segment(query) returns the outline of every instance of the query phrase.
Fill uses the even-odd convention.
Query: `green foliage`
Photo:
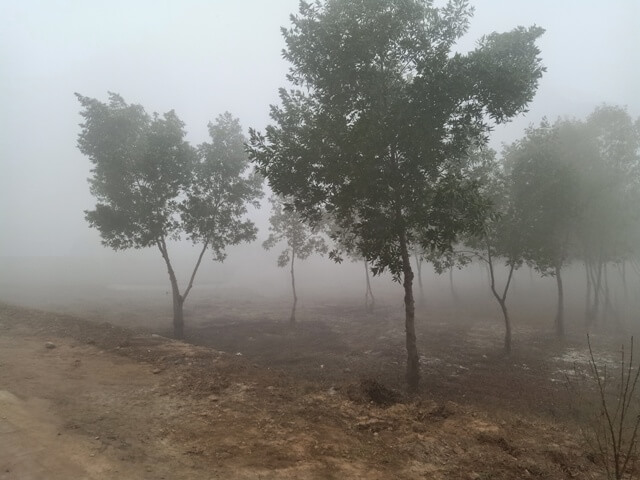
[[[210,246],[216,260],[223,260],[225,246],[254,239],[257,232],[252,222],[243,219],[248,203],[257,206],[257,200],[261,195],[261,179],[255,174],[246,175],[249,164],[244,148],[244,140],[238,120],[227,113],[218,117],[216,123],[208,125],[212,143],[204,143],[195,149],[185,141],[184,125],[173,111],[161,115],[148,115],[141,105],[129,105],[119,95],[111,93],[107,104],[78,94],[84,120],[78,142],[79,149],[92,161],[91,191],[98,201],[95,210],[87,211],[86,217],[91,226],[99,230],[105,245],[114,249],[143,248],[155,245],[167,238],[177,239],[183,233],[194,242]]]
[[[189,173],[196,158],[196,152],[184,139],[184,125],[172,110],[162,116],[156,114],[149,116],[140,105],[128,105],[119,95],[110,93],[108,104],[76,94],[83,108],[82,115],[84,119],[78,141],[79,150],[88,157],[92,163],[91,191],[98,201],[95,210],[85,212],[88,223],[100,231],[104,244],[114,249],[141,248],[155,244],[160,236],[172,237],[178,234],[181,225],[176,217],[179,207],[179,196],[189,182]]]
[[[196,150],[185,141],[184,125],[172,111],[162,115],[148,115],[141,105],[129,105],[118,95],[110,93],[108,104],[76,94],[83,108],[81,112],[84,120],[77,147],[92,161],[91,191],[98,201],[95,209],[85,212],[87,222],[100,232],[103,244],[116,250],[156,246],[165,261],[172,289],[174,317],[174,336],[183,338],[183,304],[192,288],[195,276],[207,249],[212,250],[214,260],[224,261],[226,246],[255,239],[257,231],[253,223],[243,218],[247,211],[247,204],[258,206],[257,199],[262,196],[260,176],[246,173],[249,165],[239,122],[227,113],[218,117],[215,124],[208,124],[212,143],[203,143]],[[181,293],[167,247],[167,239],[179,239],[182,233],[202,247],[185,290]]]
[[[465,246],[471,249],[475,256],[487,262],[500,258],[505,261],[506,266],[518,268],[523,264],[524,248],[522,213],[516,207],[514,195],[513,180],[505,169],[503,164],[496,159],[494,150],[483,150],[476,154],[482,156],[478,165],[472,172],[480,184],[481,195],[487,205],[486,214],[480,229],[467,235],[464,239]]]
[[[269,250],[282,241],[286,242],[287,247],[282,251],[278,258],[278,267],[285,267],[291,262],[293,258],[306,259],[314,252],[322,254],[326,253],[328,248],[324,239],[318,232],[318,228],[311,228],[300,215],[285,205],[283,199],[274,196],[269,199],[272,206],[272,214],[270,218],[270,235],[263,243],[263,248]]]
[[[210,143],[203,143],[198,148],[198,158],[194,166],[192,181],[186,190],[186,197],[181,206],[181,213],[185,232],[193,242],[208,242],[216,260],[222,261],[226,256],[224,250],[226,246],[256,239],[257,230],[253,222],[244,218],[249,204],[258,209],[259,205],[258,199],[262,197],[262,178],[255,173],[246,174],[249,164],[244,145],[245,141],[239,121],[227,112],[218,117],[215,124],[209,123]]]
[[[639,179],[640,165],[640,136],[632,120],[626,111],[617,107],[601,106],[584,121],[572,120],[560,120],[553,124],[545,121],[537,128],[532,127],[527,130],[525,137],[505,150],[505,161],[513,182],[513,192],[527,258],[543,275],[552,273],[555,266],[561,266],[576,258],[601,262],[620,261],[631,256],[637,248],[638,216],[636,205],[640,197]]]
[[[575,122],[559,121],[552,125],[544,120],[538,128],[529,127],[525,137],[507,149],[505,153],[505,160],[511,176],[515,208],[519,218],[525,259],[543,275],[550,274],[570,261],[576,228],[581,210],[580,199],[580,161],[594,154],[594,150],[583,130]]]
[[[580,253],[586,261],[620,262],[637,255],[640,242],[640,213],[637,207],[640,200],[640,132],[627,112],[619,107],[602,105],[595,110],[582,125],[596,154],[585,158],[582,163],[581,174],[583,190],[581,200],[584,212],[581,216],[578,232]]]
[[[542,29],[520,27],[506,34],[490,34],[469,54],[457,54],[452,47],[466,31],[472,10],[464,0],[451,1],[443,8],[435,8],[431,2],[414,0],[374,0],[370,1],[330,0],[310,4],[302,2],[298,16],[292,16],[292,28],[282,30],[287,44],[283,55],[291,64],[289,79],[295,87],[292,91],[280,90],[281,105],[271,107],[273,123],[262,133],[251,131],[250,156],[276,193],[291,198],[297,211],[307,219],[318,219],[326,212],[336,219],[339,228],[355,234],[356,250],[362,252],[377,273],[388,268],[398,280],[403,271],[401,236],[408,243],[430,249],[448,249],[458,233],[481,216],[474,183],[460,172],[468,149],[484,141],[490,129],[488,118],[501,122],[526,109],[543,71],[535,41],[542,33]]]

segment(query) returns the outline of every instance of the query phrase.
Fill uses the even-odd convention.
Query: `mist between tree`
[[[107,320],[125,326],[143,326],[166,333],[171,325],[171,298],[165,270],[152,251],[109,253],[99,257],[1,257],[0,301],[88,317],[100,321]],[[283,322],[288,321],[291,295],[289,272],[276,266],[277,252],[265,252],[257,241],[253,244],[232,248],[225,263],[205,262],[193,290],[193,307],[185,306],[187,321],[199,326],[204,320],[202,307],[215,303],[236,304],[236,308],[262,309],[269,318],[274,312],[281,312]],[[454,268],[452,284],[449,270],[439,275],[428,263],[422,268],[424,296],[416,289],[417,311],[422,336],[429,336],[429,324],[447,322],[454,326],[460,322],[491,326],[496,331],[495,348],[500,350],[502,321],[500,309],[490,291],[489,277],[485,264],[474,262],[461,269]],[[300,264],[297,270],[299,305],[299,322],[315,322],[314,308],[323,305],[340,305],[349,310],[365,312],[365,277],[361,263],[336,264],[327,258],[310,258]],[[543,278],[525,266],[514,274],[509,299],[514,326],[514,349],[519,349],[519,332],[535,327],[542,333],[552,333],[557,304],[556,282],[553,277]],[[640,334],[640,325],[634,313],[640,309],[640,298],[632,293],[640,290],[640,282],[632,273],[627,277],[627,301],[620,271],[613,269],[609,274],[611,309],[608,322],[599,325],[598,330],[615,332],[622,328],[631,333]],[[584,332],[586,291],[584,267],[576,263],[565,272],[567,329],[570,334]],[[399,286],[387,273],[370,278],[377,307],[370,321],[379,315],[401,316],[403,300],[398,297]],[[176,268],[179,278],[186,278],[195,251],[186,243],[176,244]],[[500,279],[506,278],[509,269],[499,265],[496,274]]]

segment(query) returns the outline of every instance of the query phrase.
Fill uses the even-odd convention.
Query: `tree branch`
[[[204,244],[197,261],[189,281],[189,283],[183,295],[183,300],[187,300],[186,299],[193,286],[193,282],[202,260],[204,254],[207,248],[208,248],[209,240],[207,239]]]

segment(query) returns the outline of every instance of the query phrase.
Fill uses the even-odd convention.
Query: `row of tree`
[[[223,260],[225,246],[255,239],[257,229],[246,217],[247,205],[258,205],[263,177],[277,197],[273,205],[272,234],[264,245],[268,249],[284,237],[291,241],[278,263],[291,265],[293,286],[294,262],[313,251],[330,249],[317,231],[323,226],[335,244],[330,254],[337,261],[345,254],[364,260],[375,275],[388,270],[404,289],[408,387],[414,391],[419,385],[419,357],[416,343],[412,256],[446,266],[474,257],[486,260],[492,277],[492,291],[502,306],[509,333],[506,299],[510,281],[499,291],[495,279],[495,260],[506,261],[511,273],[526,261],[542,273],[555,275],[562,293],[561,270],[574,258],[587,262],[591,302],[602,302],[606,264],[631,254],[634,238],[619,230],[630,225],[622,215],[608,215],[612,208],[626,209],[633,216],[629,201],[637,193],[637,124],[631,126],[636,145],[618,140],[630,120],[623,110],[608,107],[597,110],[587,122],[564,121],[529,129],[524,139],[508,148],[501,163],[485,145],[492,127],[524,111],[534,95],[544,70],[535,42],[544,31],[536,26],[483,37],[475,49],[463,55],[454,50],[455,43],[467,30],[473,10],[465,0],[451,0],[439,9],[428,0],[330,0],[302,4],[289,29],[283,29],[291,88],[280,90],[281,105],[271,107],[272,124],[262,133],[252,129],[246,145],[238,121],[226,113],[209,126],[211,141],[194,148],[185,141],[184,125],[173,112],[152,115],[112,93],[108,103],[77,95],[84,109],[78,148],[93,161],[91,189],[98,201],[95,210],[85,212],[89,223],[100,231],[104,244],[115,249],[157,247],[166,263],[173,291],[175,335],[183,337],[182,309],[205,251],[211,249],[215,260]],[[184,235],[202,248],[186,288],[180,290],[169,256],[167,241]],[[596,214],[608,222],[605,228],[594,219]]]
[[[568,265],[579,262],[584,264],[586,277],[586,320],[587,326],[616,314],[612,308],[607,269],[613,266],[621,271],[624,289],[627,293],[626,265],[636,265],[640,251],[640,119],[634,121],[623,107],[600,106],[585,120],[559,120],[552,124],[545,120],[538,126],[528,128],[523,138],[506,147],[499,162],[491,149],[475,154],[476,160],[468,175],[479,180],[481,194],[491,205],[479,231],[462,235],[459,243],[445,258],[445,263],[466,263],[475,258],[485,262],[489,271],[491,291],[501,308],[505,323],[505,350],[511,351],[511,326],[506,301],[514,271],[526,263],[542,275],[555,277],[558,293],[558,305],[555,320],[555,332],[560,338],[565,334],[563,272]],[[496,276],[497,263],[504,263],[507,268],[506,278],[499,287]],[[436,258],[436,265],[444,260]]]

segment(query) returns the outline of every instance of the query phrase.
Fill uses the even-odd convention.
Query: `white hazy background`
[[[174,109],[187,126],[189,140],[195,144],[207,140],[207,123],[226,110],[239,117],[244,128],[263,129],[269,121],[269,105],[278,101],[277,89],[285,84],[287,65],[280,54],[284,44],[279,27],[289,26],[289,15],[298,11],[298,0],[174,1],[104,1],[0,0],[0,300],[28,301],[29,286],[38,285],[71,290],[77,283],[101,285],[151,283],[169,287],[163,263],[157,251],[115,253],[101,246],[98,233],[87,226],[83,211],[94,206],[86,180],[90,173],[90,163],[75,147],[81,119],[75,93],[106,100],[108,91],[118,92],[130,103],[140,103],[149,111],[163,112]],[[584,117],[601,103],[624,105],[635,118],[640,115],[640,0],[475,0],[476,13],[469,32],[459,46],[460,51],[471,49],[482,34],[535,24],[547,29],[539,44],[547,70],[529,112],[495,131],[491,141],[493,147],[519,139],[527,125],[560,116]],[[203,289],[223,283],[230,288],[254,281],[255,289],[288,291],[288,272],[274,266],[279,249],[264,253],[259,244],[268,236],[268,206],[251,215],[261,229],[256,243],[232,249],[223,265],[205,261],[199,279]],[[360,289],[363,274],[359,265],[336,266],[326,259],[299,264],[301,285],[327,274],[325,284],[338,293],[355,282]],[[187,245],[174,245],[180,275],[186,280],[196,253]]]

